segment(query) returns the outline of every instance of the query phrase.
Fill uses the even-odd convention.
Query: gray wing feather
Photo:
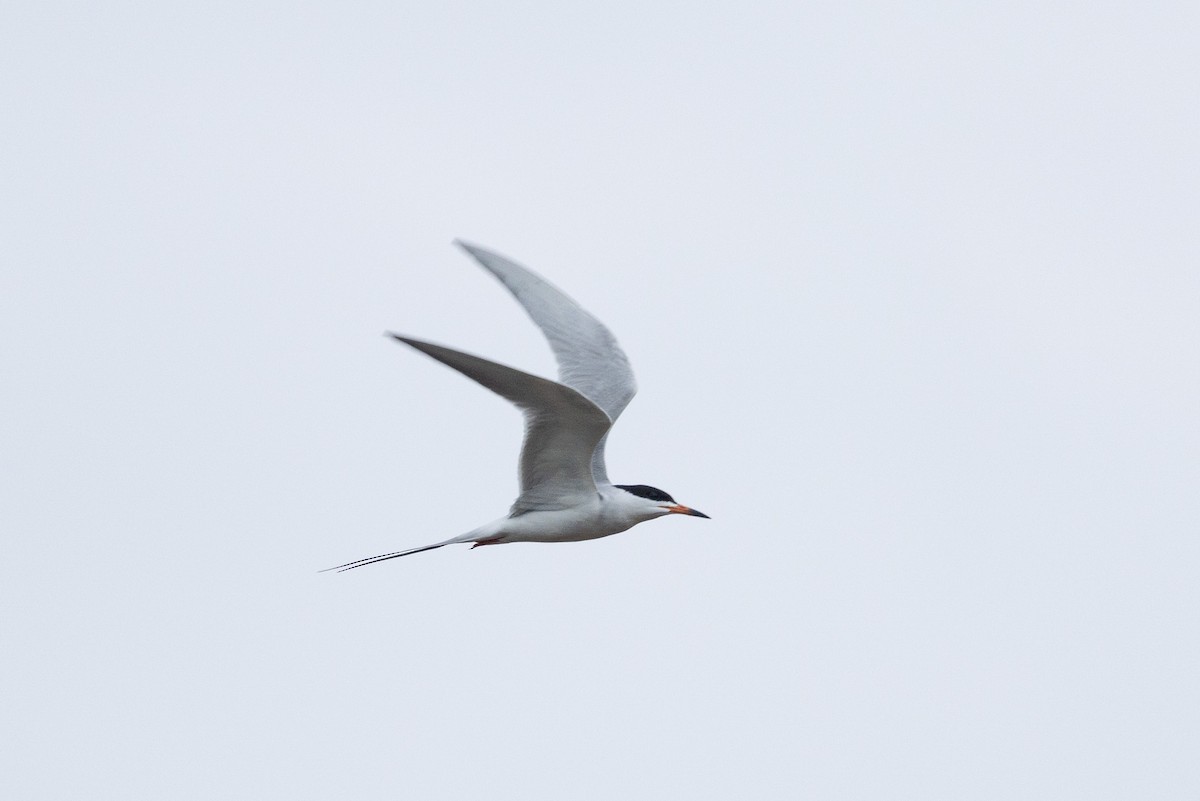
[[[519,468],[521,493],[512,509],[513,514],[534,510],[551,510],[571,507],[595,494],[596,487],[591,468],[592,455],[611,425],[608,416],[590,400],[571,387],[466,353],[392,333],[392,337],[456,370],[510,401],[522,411],[525,419],[525,433]]]
[[[543,332],[555,355],[561,383],[576,390],[602,410],[611,422],[615,421],[636,393],[636,383],[628,360],[610,330],[563,292],[535,273],[495,253],[461,241],[455,242],[504,284]],[[605,434],[592,455],[592,473],[596,483],[608,483],[604,459]]]

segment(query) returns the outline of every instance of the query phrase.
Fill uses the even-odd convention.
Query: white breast
[[[648,518],[642,509],[622,501],[629,494],[606,486],[586,503],[564,510],[528,512],[502,521],[499,527],[505,542],[565,542],[589,540],[619,533]]]

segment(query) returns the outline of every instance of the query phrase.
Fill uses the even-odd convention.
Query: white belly
[[[533,511],[500,521],[501,542],[564,542],[581,541],[604,537],[627,530],[642,519],[629,517],[611,503],[602,501],[598,495],[595,500],[584,505],[564,510],[548,511]]]

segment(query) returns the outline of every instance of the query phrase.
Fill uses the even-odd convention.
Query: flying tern
[[[545,335],[555,355],[560,379],[556,382],[450,348],[389,332],[391,337],[454,369],[515,404],[524,415],[525,434],[519,462],[520,494],[506,516],[442,542],[357,560],[328,570],[342,571],[459,543],[473,543],[472,547],[517,542],[574,542],[610,536],[645,521],[673,513],[708,518],[704,513],[680,504],[662,490],[646,485],[615,485],[608,480],[604,455],[609,430],[637,391],[630,363],[610,331],[597,319],[539,275],[495,253],[461,241],[455,241],[510,291]]]

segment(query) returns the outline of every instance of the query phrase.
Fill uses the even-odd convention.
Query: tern
[[[326,570],[343,571],[459,543],[472,543],[472,547],[518,542],[575,542],[611,536],[646,521],[673,513],[708,518],[699,511],[677,503],[668,493],[649,485],[612,485],[607,476],[604,453],[609,430],[637,391],[630,363],[609,329],[560,290],[535,273],[495,253],[461,241],[455,242],[506,287],[545,335],[555,355],[560,379],[556,382],[447,347],[389,332],[391,337],[465,375],[514,404],[524,415],[525,433],[519,463],[520,494],[506,516],[442,542],[358,560]]]

